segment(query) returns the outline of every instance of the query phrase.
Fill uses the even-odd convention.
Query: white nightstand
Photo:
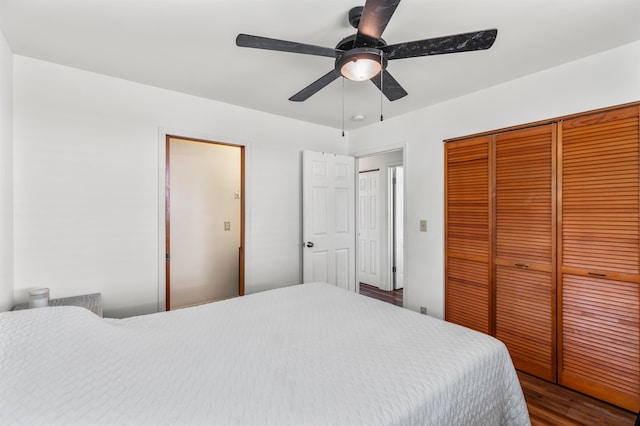
[[[95,294],[90,294],[49,300],[49,306],[78,306],[86,308],[102,318],[103,315],[101,293],[93,293]],[[28,303],[15,305],[14,310],[28,309]]]

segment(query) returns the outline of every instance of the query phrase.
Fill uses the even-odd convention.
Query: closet
[[[473,137],[445,141],[445,319],[493,335],[505,343],[518,369],[591,395],[633,411],[640,411],[640,237],[640,106],[635,104],[533,124]]]

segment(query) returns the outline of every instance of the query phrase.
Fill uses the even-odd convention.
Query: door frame
[[[408,145],[405,141],[392,144],[349,152],[349,156],[354,156],[356,160],[355,174],[357,175],[359,168],[359,164],[360,158],[369,156],[378,155],[400,150],[402,151],[403,179],[404,184],[403,189],[403,199],[406,207],[407,198],[408,176]],[[403,306],[408,306],[409,280],[407,249],[403,250],[404,279],[403,296]],[[403,229],[403,239],[406,245],[407,237],[407,209],[403,207],[403,221],[405,225]],[[356,225],[355,229],[357,230],[359,226],[358,221],[359,216],[358,205],[356,201]],[[356,292],[359,293],[359,280],[356,280]],[[358,246],[356,243],[356,259],[359,259]]]
[[[396,232],[397,218],[396,211],[397,211],[395,198],[397,191],[397,187],[394,178],[397,173],[397,168],[401,166],[403,170],[402,177],[404,178],[404,164],[392,164],[387,166],[387,176],[388,174],[387,188],[388,204],[387,202],[388,214],[387,218],[388,220],[388,261],[391,266],[388,270],[388,279],[390,290],[392,291],[396,290],[397,276],[397,272],[392,269],[396,267],[396,239],[397,237]],[[402,216],[404,220],[404,198],[402,199]],[[404,196],[404,180],[401,188]],[[403,221],[402,232],[404,238],[404,223]],[[404,259],[404,248],[403,250],[403,261]],[[395,174],[390,173],[393,170]],[[403,281],[403,289],[404,287],[404,279]],[[404,272],[404,264],[403,269]]]
[[[241,165],[240,176],[240,236],[239,259],[239,295],[243,296],[246,292],[245,282],[247,281],[247,274],[246,267],[248,255],[246,246],[247,236],[249,232],[248,223],[246,219],[248,208],[247,204],[249,187],[247,177],[247,164],[249,160],[249,141],[229,141],[229,138],[215,136],[208,134],[197,134],[188,131],[159,128],[158,141],[158,257],[157,311],[168,311],[170,306],[170,284],[169,280],[170,262],[166,256],[169,251],[170,235],[169,222],[170,216],[169,167],[170,163],[169,146],[170,138],[228,146],[240,148]]]

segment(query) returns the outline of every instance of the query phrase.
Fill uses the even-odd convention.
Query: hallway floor
[[[403,289],[401,289],[390,291],[386,291],[382,290],[377,287],[369,285],[364,283],[360,283],[360,294],[367,296],[396,305],[402,307],[403,305]]]

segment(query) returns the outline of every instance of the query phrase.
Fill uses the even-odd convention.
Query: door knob
[[[310,248],[314,247],[314,243],[312,242],[308,242],[304,245],[306,245],[306,247]]]

